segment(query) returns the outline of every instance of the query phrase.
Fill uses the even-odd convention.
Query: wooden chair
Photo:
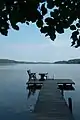
[[[36,78],[36,73],[31,73],[30,69],[29,71],[28,69],[27,72],[29,76],[29,81],[32,80],[34,80],[35,82]]]

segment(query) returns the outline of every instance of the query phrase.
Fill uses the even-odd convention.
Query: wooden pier
[[[70,85],[75,84],[71,79],[53,79],[55,80],[57,84],[72,84]]]
[[[58,87],[59,89],[64,91],[65,90],[75,90],[74,86],[72,86],[76,84],[70,79],[55,79],[55,80],[58,85]]]
[[[59,81],[57,80],[48,80],[44,81],[43,85],[39,94],[39,96],[34,110],[33,114],[35,118],[35,120],[74,120],[73,116],[64,98],[61,94],[59,88],[58,90],[58,86],[57,81],[59,84]],[[65,81],[69,83],[69,82],[73,83],[72,82],[68,80],[69,81]]]
[[[75,87],[71,86],[76,84],[70,79],[53,79],[49,78],[51,79],[45,79],[49,81],[51,80],[56,82],[58,86],[58,88],[62,90],[62,89],[65,90],[74,90],[74,88]],[[34,86],[34,84],[37,89],[39,87],[40,89],[45,81],[41,81],[40,79],[40,82],[37,78],[37,80],[33,81],[35,80],[31,80],[26,83],[28,86],[28,88],[30,88]]]
[[[73,90],[73,86],[72,85],[76,84],[70,79],[51,79],[47,78],[47,74],[49,73],[39,73],[40,77],[41,75],[40,79],[37,79],[36,76],[36,72],[35,74],[30,72],[29,77],[29,81],[25,84],[27,84],[27,89],[34,90],[39,88],[41,89],[39,95],[38,99],[33,112],[33,116],[34,120],[74,120],[74,118],[72,114],[72,102],[71,98],[68,98],[69,104],[68,106],[63,96],[63,91],[66,90]],[[34,78],[32,81],[31,78]],[[28,71],[30,71],[29,69]]]
[[[25,84],[31,85],[35,84],[38,85],[42,85],[44,81],[35,80],[37,81],[30,80],[32,81],[29,81]]]

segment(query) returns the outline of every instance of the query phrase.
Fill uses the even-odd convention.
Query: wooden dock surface
[[[35,80],[37,81],[30,80],[32,81],[29,81],[25,84],[43,84],[45,82],[43,81]]]
[[[53,79],[49,78],[51,79],[45,79],[49,81],[50,80],[56,80],[54,81],[58,84],[76,84],[70,79]],[[26,83],[27,84],[35,84],[33,83],[38,84],[43,84],[45,82],[43,81],[40,80],[40,82],[37,78],[37,80],[33,81],[35,80],[31,80]]]
[[[57,84],[76,84],[70,79],[53,79],[55,80]]]
[[[46,80],[43,85],[41,91],[40,91],[38,99],[33,113],[35,117],[35,120],[74,120],[73,115],[72,115],[70,110],[69,109],[67,104],[65,100],[62,96],[59,89],[57,89],[58,85],[57,86],[56,80]]]

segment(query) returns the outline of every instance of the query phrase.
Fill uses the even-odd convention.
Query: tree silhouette
[[[64,34],[64,30],[70,28],[71,31],[72,29],[72,33],[71,37],[72,41],[72,46],[79,47],[80,45],[80,35],[79,31],[80,27],[80,12],[79,14],[80,8],[80,0],[0,0],[0,33],[6,36],[8,35],[8,29],[12,28],[11,27],[16,30],[19,30],[19,26],[17,24],[18,22],[22,23],[26,23],[28,26],[31,23],[36,23],[37,27],[40,29],[41,33],[44,33],[46,37],[47,36],[50,36],[51,40],[54,40],[56,37],[56,33],[62,34],[63,32]],[[73,22],[76,21],[75,23]]]

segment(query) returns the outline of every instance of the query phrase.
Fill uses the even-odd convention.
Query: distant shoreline
[[[31,62],[19,61],[6,59],[0,59],[0,63],[1,67],[3,65],[9,65],[22,64],[80,64],[80,59],[72,59],[67,61],[63,61],[49,62]]]

